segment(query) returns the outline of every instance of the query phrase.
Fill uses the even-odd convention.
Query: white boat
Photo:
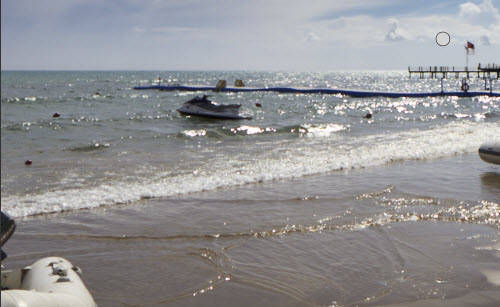
[[[495,143],[497,144],[483,144],[478,150],[480,158],[484,161],[489,163],[498,164],[500,165],[500,143]]]
[[[223,105],[217,104],[207,99],[206,94],[202,97],[196,97],[184,103],[177,111],[184,115],[190,115],[213,118],[224,119],[251,119],[251,117],[247,117],[239,114],[239,109],[241,105],[234,104],[228,105]]]
[[[28,307],[32,306],[43,307],[71,306],[72,307],[93,307],[97,306],[92,296],[85,286],[79,275],[81,271],[78,267],[74,266],[66,259],[59,257],[47,257],[37,261],[32,264],[21,269],[5,270],[2,265],[1,280],[1,307]],[[15,229],[15,223],[10,217],[2,212],[2,245],[6,242]],[[2,260],[7,256],[2,250]]]

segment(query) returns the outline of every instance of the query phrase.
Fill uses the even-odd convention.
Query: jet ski
[[[209,100],[205,94],[202,98],[198,96],[184,103],[181,107],[176,110],[183,115],[191,115],[211,118],[226,119],[251,119],[251,117],[247,117],[239,114],[239,109],[242,105],[234,104],[226,105],[218,104],[214,102]]]
[[[59,257],[48,257],[40,259],[27,267],[10,270],[5,270],[2,264],[1,277],[1,307],[33,306],[42,307],[61,306],[84,307],[95,307],[97,306],[90,293],[79,276],[81,271],[78,267],[74,266],[66,259]],[[1,246],[5,243],[13,233],[16,227],[13,219],[2,211],[1,214]],[[8,256],[2,251],[2,261]]]
[[[484,144],[479,148],[478,152],[481,159],[486,162],[494,164],[500,164],[500,143],[495,143],[497,144]]]

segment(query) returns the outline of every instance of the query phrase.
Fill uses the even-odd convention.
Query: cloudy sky
[[[306,0],[61,0],[1,0],[1,70],[21,69],[54,70],[263,70],[310,71],[393,69],[406,69],[408,65],[465,65],[465,41],[470,41],[476,45],[476,54],[470,57],[470,64],[500,62],[500,0],[439,1],[435,0]],[[435,43],[435,35],[442,30],[448,32],[451,38],[449,46],[441,47]]]

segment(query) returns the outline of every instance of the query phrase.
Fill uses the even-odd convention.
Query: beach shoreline
[[[490,216],[494,224],[488,224],[488,218],[467,221],[433,218],[426,220],[374,220],[381,214],[394,214],[405,207],[415,206],[407,212],[433,212],[435,207],[472,209],[486,202],[497,208],[500,189],[500,175],[498,167],[481,162],[476,153],[434,160],[398,162],[359,170],[337,171],[328,174],[253,184],[158,199],[148,199],[129,204],[29,218],[19,221],[17,231],[5,248],[10,257],[3,263],[10,267],[28,265],[32,259],[53,255],[65,257],[83,269],[82,277],[98,304],[109,306],[134,305],[149,306],[169,304],[174,306],[203,305],[207,306],[252,305],[298,306],[315,304],[340,306],[363,305],[378,305],[417,306],[429,304],[467,305],[471,300],[486,306],[500,301],[498,286],[488,281],[500,271],[494,245],[499,239],[499,216]],[[399,209],[388,208],[398,202]],[[381,211],[372,211],[371,207],[381,207]]]

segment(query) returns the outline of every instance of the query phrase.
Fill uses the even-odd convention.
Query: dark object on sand
[[[52,117],[55,118],[61,117],[60,116],[60,114],[56,112],[57,113],[54,113]]]
[[[32,160],[26,160],[25,162],[25,166],[26,165],[28,166],[32,164]]]
[[[364,118],[369,119],[373,118],[372,117],[372,114],[371,113],[367,113],[364,117]]]
[[[241,105],[234,104],[228,105],[223,105],[217,104],[207,99],[208,96],[204,95],[203,97],[196,97],[184,103],[177,111],[184,115],[192,115],[204,117],[224,119],[251,119],[251,117],[246,117],[239,114],[239,109]]]
[[[263,106],[259,103],[256,103],[255,106],[260,108],[261,107]]]

